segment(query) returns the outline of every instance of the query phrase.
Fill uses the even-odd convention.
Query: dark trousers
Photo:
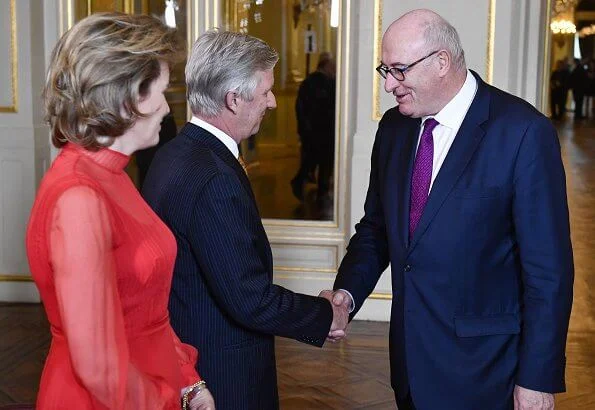
[[[553,118],[561,118],[564,114],[566,110],[565,106],[566,104],[567,92],[562,89],[552,89],[551,94],[551,112]]]
[[[573,91],[573,95],[575,103],[575,118],[583,118],[583,105],[584,93],[576,92]]]
[[[294,189],[294,194],[296,190],[299,197],[303,195],[302,188],[303,184],[307,179],[309,174],[315,171],[318,166],[318,187],[317,194],[319,199],[325,196],[329,193],[330,185],[330,179],[333,175],[334,161],[334,144],[333,135],[320,134],[302,136],[300,167],[297,173],[291,182]]]
[[[311,142],[306,142],[302,141],[300,152],[300,167],[294,179],[298,181],[303,184],[307,178],[309,173],[313,173],[315,170],[317,164],[314,150],[313,150]]]
[[[396,392],[395,395],[396,402],[398,409],[399,410],[416,410],[416,408],[413,402],[413,400],[410,392],[409,391],[407,395],[405,398],[401,398],[401,399],[397,397]]]

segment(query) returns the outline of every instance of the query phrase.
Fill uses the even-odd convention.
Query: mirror
[[[261,38],[278,51],[280,59],[275,68],[275,85],[273,89],[277,102],[277,108],[267,113],[257,135],[243,142],[240,147],[263,219],[334,221],[336,175],[335,170],[336,112],[335,61],[337,53],[337,34],[339,0],[219,0],[223,29],[242,32]],[[189,0],[74,0],[73,14],[76,21],[94,12],[113,11],[154,15],[179,30],[181,39],[187,39]],[[130,162],[127,171],[137,186],[141,188],[147,168],[157,149],[172,138],[187,120],[184,74],[185,60],[172,68],[169,87],[166,94],[172,115],[163,121],[159,146],[138,152]]]
[[[331,13],[338,23],[338,0],[225,0],[223,7],[224,29],[246,33],[264,40],[279,52],[279,61],[275,68],[275,84],[273,89],[277,103],[277,108],[267,113],[256,136],[242,142],[240,148],[262,217],[273,219],[333,221],[335,174],[335,62],[337,47],[337,24],[331,25]]]
[[[550,54],[549,91],[549,110],[552,120],[557,122],[574,121],[580,122],[582,119],[595,116],[595,1],[563,0],[554,0],[552,4],[550,29],[552,37]]]

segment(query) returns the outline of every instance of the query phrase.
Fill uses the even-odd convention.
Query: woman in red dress
[[[32,211],[27,231],[26,246],[32,275],[39,289],[51,327],[52,343],[42,376],[37,409],[180,409],[183,393],[191,392],[190,409],[214,409],[213,399],[194,368],[198,354],[195,349],[180,342],[169,324],[167,305],[176,251],[175,237],[145,203],[124,170],[133,152],[157,144],[161,120],[170,111],[164,96],[169,80],[169,65],[179,52],[175,32],[151,17],[113,13],[93,15],[79,22],[60,39],[53,52],[44,90],[47,118],[50,124],[53,142],[61,151],[42,181]]]

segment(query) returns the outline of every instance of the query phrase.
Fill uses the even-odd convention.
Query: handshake
[[[352,302],[351,297],[345,292],[341,290],[331,291],[333,290],[324,290],[320,292],[319,296],[328,300],[331,304],[333,311],[333,320],[326,340],[334,343],[345,337],[347,333],[346,331]]]

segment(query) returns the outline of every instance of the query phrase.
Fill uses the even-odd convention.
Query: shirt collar
[[[209,123],[193,115],[189,122],[204,129],[212,134],[224,144],[235,157],[236,159],[239,158],[239,151],[237,142],[227,134],[223,131]]]
[[[478,86],[477,81],[472,73],[468,69],[467,71],[466,79],[462,87],[459,91],[443,109],[433,116],[426,116],[422,117],[422,125],[425,121],[425,120],[431,117],[435,118],[440,124],[451,129],[458,129],[462,123],[475,96]]]

